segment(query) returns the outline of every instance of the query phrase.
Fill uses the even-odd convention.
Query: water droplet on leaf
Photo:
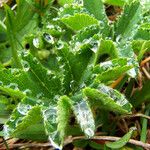
[[[7,87],[15,90],[18,90],[18,84],[14,83],[9,83],[11,84],[7,85]]]
[[[54,39],[50,34],[46,33],[44,33],[43,36],[45,41],[49,43],[50,44],[54,44]]]
[[[28,112],[32,107],[31,105],[19,103],[17,108],[18,112],[22,115],[26,115]]]

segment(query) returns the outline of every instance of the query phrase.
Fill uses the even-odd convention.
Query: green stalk
[[[140,141],[141,141],[145,143],[146,142],[147,134],[147,129],[148,119],[144,118],[142,120],[142,127]],[[146,116],[149,116],[150,110],[150,109],[147,109],[145,113]],[[136,150],[143,150],[143,148],[139,148]]]

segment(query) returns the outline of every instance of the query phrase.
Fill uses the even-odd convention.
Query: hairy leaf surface
[[[131,113],[131,109],[132,107],[130,103],[125,99],[125,97],[116,90],[113,89],[102,84],[100,85],[99,85],[97,89],[91,88],[85,88],[83,91],[83,92],[88,99],[88,100],[92,107],[100,107],[110,111],[113,111],[118,113],[123,114]]]

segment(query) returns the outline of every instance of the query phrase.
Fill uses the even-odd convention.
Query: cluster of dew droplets
[[[96,53],[100,44],[100,42],[96,40],[92,40],[94,41],[91,41],[92,48],[90,49],[95,53]]]
[[[11,74],[16,75],[18,75],[20,72],[20,70],[16,68],[12,68],[10,69],[11,73]]]
[[[100,68],[103,70],[101,71],[106,71],[108,69],[112,69],[113,66],[112,61],[105,61],[107,62],[100,63]]]
[[[27,115],[26,114],[29,110],[30,109],[28,105],[19,103],[19,105],[17,107],[15,111],[16,111],[15,115],[11,115],[7,123],[7,124],[4,125],[4,130],[3,128],[4,134],[5,139],[9,138],[12,134],[14,131],[15,130],[14,127],[16,127],[22,122],[23,116]]]
[[[74,0],[74,2],[81,6],[83,6],[83,0]]]
[[[61,17],[70,17],[70,16],[75,14],[78,13],[83,13],[88,11],[84,8],[80,6],[84,5],[83,4],[82,1],[80,4],[76,2],[74,3],[70,4],[72,5],[65,4],[64,7],[61,7],[58,12],[58,16]],[[69,15],[70,9],[71,6],[72,10],[70,14]]]
[[[94,135],[94,130],[95,128],[93,116],[91,111],[85,100],[82,100],[82,101],[75,104],[74,107],[74,111],[76,115],[78,121],[82,129],[86,135],[86,136],[91,137]]]
[[[50,125],[57,126],[57,119],[56,121],[57,115],[57,108],[55,107],[50,106],[49,108],[43,111],[44,121],[47,125]]]
[[[50,24],[49,23],[46,27],[47,29],[53,31],[54,33],[54,31],[60,34],[60,33],[64,32],[60,26],[56,25],[55,26]]]
[[[127,104],[128,102],[125,98],[125,97],[115,90],[112,89],[102,84],[98,86],[100,87],[99,88],[100,92],[101,92],[107,95],[111,98],[119,105],[123,106]]]
[[[11,134],[13,131],[13,129],[9,127],[10,126],[5,124],[3,127],[4,137],[5,139],[9,139]]]
[[[133,63],[135,67],[129,70],[128,73],[132,78],[135,78],[136,77],[138,73],[138,69],[139,65],[137,61],[136,62],[134,58],[130,58],[132,59],[128,59],[128,63],[126,64],[131,65],[133,65]]]

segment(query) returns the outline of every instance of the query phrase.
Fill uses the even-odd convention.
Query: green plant
[[[58,148],[62,148],[65,138],[70,135],[76,136],[84,134],[88,138],[93,137],[101,122],[105,125],[107,122],[102,116],[106,115],[110,112],[114,112],[117,116],[131,114],[132,107],[131,103],[134,104],[133,100],[128,101],[122,93],[121,95],[121,90],[125,82],[132,79],[137,79],[139,68],[139,63],[143,57],[144,53],[149,50],[149,45],[150,29],[147,21],[149,18],[149,13],[138,0],[126,4],[120,17],[115,22],[111,23],[108,19],[105,12],[104,5],[101,0],[83,0],[83,5],[76,1],[71,5],[69,0],[63,7],[53,5],[53,0],[49,0],[49,4],[45,1],[35,2],[31,0],[18,0],[16,14],[5,4],[6,20],[0,24],[1,33],[5,35],[0,45],[5,47],[2,51],[0,71],[0,86],[1,96],[14,100],[17,105],[11,114],[4,126],[4,132],[5,138],[13,137],[36,140],[45,140],[49,138],[54,147]],[[122,75],[125,77],[116,89],[109,86]],[[132,134],[130,130],[127,135],[129,140]],[[59,1],[60,5],[64,4],[64,1]],[[10,45],[7,49],[6,43]],[[27,14],[25,10],[30,10]],[[135,56],[137,54],[139,61]],[[127,143],[123,143],[120,147]],[[108,144],[110,148],[112,144]],[[9,57],[6,60],[5,56]],[[8,54],[4,55],[7,51]],[[127,95],[128,99],[131,98]],[[70,122],[75,119],[76,121]]]

